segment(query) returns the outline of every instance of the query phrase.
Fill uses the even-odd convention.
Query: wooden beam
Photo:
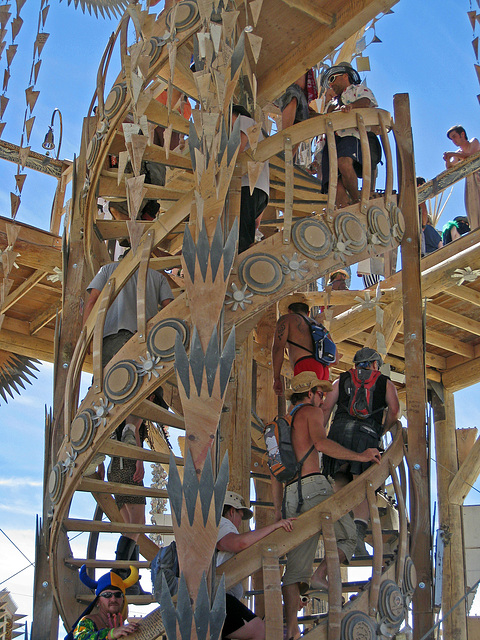
[[[62,242],[61,238],[58,236],[31,226],[2,217],[0,217],[0,249],[4,250],[8,246],[7,231],[7,227],[21,227],[15,243],[14,250],[20,253],[17,259],[18,264],[27,266],[36,270],[52,273],[55,267],[62,268],[61,248]]]
[[[171,124],[173,128],[173,130],[188,135],[189,131],[189,121],[175,111],[168,113],[168,107],[153,99],[150,103],[145,112],[145,114],[149,121],[153,122],[166,128]]]
[[[472,304],[476,306],[480,306],[480,292],[479,292],[464,285],[452,287],[448,290],[448,294],[455,297],[463,300]]]
[[[475,358],[475,351],[473,347],[467,343],[447,335],[441,332],[426,328],[426,342],[432,345],[461,355],[468,358]]]
[[[106,198],[126,198],[126,189],[125,182],[118,184],[117,179],[116,171],[110,171],[104,170],[101,174],[98,184],[98,190],[99,196]],[[145,183],[144,186],[146,191],[145,198],[157,199],[178,200],[185,194],[186,191],[174,190],[158,185]]]
[[[457,505],[463,505],[465,499],[471,489],[476,481],[480,473],[480,439],[478,437],[449,486],[448,490],[448,494],[450,502]]]
[[[41,329],[55,318],[60,307],[61,301],[59,301],[42,312],[38,314],[34,320],[30,322],[30,334],[33,335],[37,333]]]
[[[474,359],[449,369],[442,374],[442,382],[448,391],[455,392],[461,390],[479,382],[480,378],[480,356]]]
[[[100,452],[112,456],[122,457],[141,460],[155,463],[166,464],[168,465],[170,461],[170,455],[162,452],[153,451],[143,448],[126,444],[116,440],[108,439],[100,448]],[[177,456],[175,459],[177,466],[184,466],[183,458]]]
[[[132,565],[138,568],[148,568],[151,566],[151,562],[147,561],[119,560],[114,561],[110,559],[108,560],[80,558],[66,558],[64,563],[80,568],[84,563],[87,568],[108,568],[112,567],[123,568],[127,568]]]
[[[30,169],[37,171],[55,178],[60,179],[64,170],[69,166],[69,162],[57,160],[49,156],[38,153],[30,150],[25,166]],[[0,158],[16,164],[20,164],[19,149],[21,148],[17,145],[0,139]]]
[[[121,495],[128,495],[145,497],[168,498],[168,493],[166,490],[143,486],[103,481],[84,477],[77,489],[79,491],[93,493],[93,492],[114,494]]]
[[[163,408],[148,400],[144,400],[134,410],[135,414],[145,419],[181,429],[185,429],[185,422],[183,417],[173,412]]]
[[[463,179],[480,168],[480,153],[466,159],[443,172],[418,188],[418,202],[420,204],[442,192],[450,186]]]
[[[48,362],[53,362],[54,358],[54,351],[53,340],[49,341],[33,336],[29,336],[2,328],[0,334],[0,349],[15,353],[19,355],[36,358]]]
[[[29,292],[34,286],[40,282],[47,273],[42,270],[35,270],[28,278],[6,297],[0,310],[1,314],[7,311],[17,302]]]
[[[68,518],[64,520],[64,526],[67,531],[92,531],[116,533],[148,533],[173,534],[173,527],[164,525],[153,525],[119,522],[110,522],[75,519]]]
[[[284,3],[293,8],[297,9],[303,13],[313,18],[323,25],[332,25],[334,18],[333,14],[323,11],[315,0],[283,0]]]
[[[473,334],[480,336],[480,322],[477,321],[445,308],[431,302],[427,302],[426,312],[427,316],[456,327]]]

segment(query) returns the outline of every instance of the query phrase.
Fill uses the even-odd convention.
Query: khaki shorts
[[[320,533],[319,532],[287,554],[287,565],[282,582],[284,586],[302,582],[310,584],[311,575]],[[304,501],[300,513],[304,513],[324,501],[333,494],[333,490],[327,479],[321,474],[315,474],[302,479],[302,492]],[[356,546],[357,538],[356,527],[350,514],[346,514],[336,522],[334,526],[338,549],[343,551],[348,562],[352,556]],[[298,494],[298,485],[296,481],[286,487],[285,506],[287,518],[297,516]]]

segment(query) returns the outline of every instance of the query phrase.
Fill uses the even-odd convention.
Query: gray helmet
[[[353,68],[351,64],[347,62],[339,62],[339,63],[331,67],[324,70],[322,74],[320,83],[323,89],[327,89],[329,78],[334,75],[345,73],[347,73],[352,84],[357,85],[361,83],[361,79],[359,74],[357,70]]]
[[[356,352],[354,357],[353,362],[357,365],[364,362],[372,362],[377,361],[379,368],[383,365],[383,361],[379,353],[371,348],[365,347]]]

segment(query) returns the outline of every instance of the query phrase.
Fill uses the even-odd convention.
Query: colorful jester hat
[[[115,571],[110,571],[100,577],[98,581],[93,580],[87,573],[86,569],[86,565],[82,565],[79,572],[80,579],[86,586],[95,591],[96,598],[88,608],[84,611],[83,616],[88,615],[96,604],[99,596],[104,591],[111,588],[118,589],[125,595],[126,589],[136,583],[139,577],[138,570],[134,567],[130,565],[130,573],[124,581]],[[126,597],[124,597],[124,605],[121,613],[124,620],[127,616],[127,607],[128,605]]]

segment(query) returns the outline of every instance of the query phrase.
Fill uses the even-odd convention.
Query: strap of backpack
[[[302,490],[302,478],[301,473],[303,465],[305,461],[311,453],[315,450],[315,446],[312,444],[311,448],[307,452],[300,461],[297,461],[298,476],[297,483],[297,487],[298,503],[296,513],[299,513],[302,507],[304,502]],[[293,429],[294,424],[294,417],[303,406],[307,404],[303,404],[298,406],[298,407],[292,415],[291,429]]]

